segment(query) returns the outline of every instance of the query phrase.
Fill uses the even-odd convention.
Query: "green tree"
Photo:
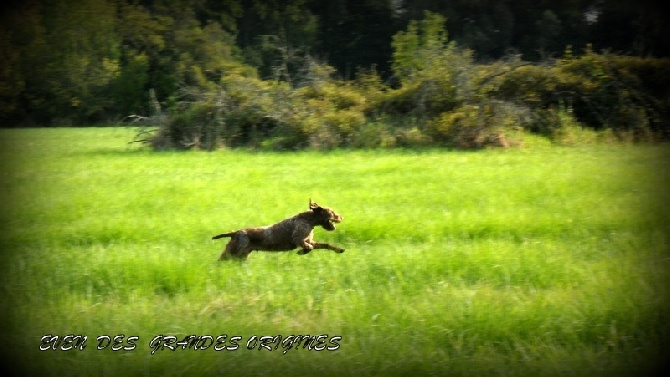
[[[592,42],[596,51],[607,49],[612,51],[628,53],[640,56],[649,56],[666,57],[670,56],[670,41],[667,37],[670,33],[670,25],[667,21],[667,10],[664,2],[649,0],[603,0],[595,2],[591,8],[594,20],[590,28],[591,39],[587,42]]]
[[[392,51],[390,43],[390,37],[400,29],[399,19],[394,1],[382,0],[329,0],[325,1],[311,1],[314,14],[318,15],[318,39],[315,47],[318,55],[327,59],[329,64],[337,68],[341,76],[348,79],[353,77],[357,69],[362,68],[367,69],[374,65],[382,74],[389,74]]]
[[[120,40],[115,32],[116,14],[116,6],[105,0],[59,0],[54,2],[43,2],[42,21],[45,30],[43,43],[37,44],[29,57],[36,58],[35,62],[41,64],[30,67],[35,70],[26,84],[26,89],[35,93],[38,101],[48,101],[48,110],[53,120],[60,122],[64,121],[85,122],[99,120],[104,116],[105,109],[111,105],[105,90],[107,86],[119,73]]]
[[[442,62],[438,62],[447,45],[447,38],[448,34],[444,26],[446,20],[443,16],[426,11],[424,20],[418,21],[411,21],[405,31],[401,31],[392,36],[393,56],[393,60],[392,67],[395,74],[398,77],[404,82],[411,82],[419,72],[434,68]]]
[[[317,17],[310,11],[307,0],[278,1],[244,0],[242,4],[244,10],[243,15],[239,20],[237,42],[244,52],[245,61],[249,64],[257,67],[261,77],[265,79],[279,79],[296,84],[297,75],[306,63],[305,58],[310,52],[315,43],[318,21]]]
[[[26,109],[21,106],[20,99],[25,89],[25,61],[23,57],[29,49],[42,34],[37,4],[33,2],[23,2],[20,6],[7,8],[0,11],[0,59],[3,63],[0,67],[0,120],[4,124],[13,123],[24,116]]]
[[[454,42],[448,42],[444,17],[427,11],[423,20],[410,22],[406,30],[395,33],[392,44],[394,50],[392,66],[395,74],[401,81],[402,88],[390,94],[390,107],[398,108],[400,113],[412,113],[420,118],[431,117],[445,111],[449,111],[473,97],[472,74],[473,63],[471,51],[459,49]]]
[[[115,109],[121,116],[140,113],[148,116],[148,90],[153,89],[158,92],[161,98],[165,98],[175,90],[174,80],[170,79],[167,73],[161,74],[168,71],[169,67],[161,67],[162,58],[161,54],[166,48],[167,43],[165,37],[173,22],[170,17],[153,15],[143,6],[121,2],[118,11],[117,33],[122,41],[121,72],[112,85],[111,91],[116,105]]]
[[[564,47],[559,45],[560,43],[559,37],[561,36],[562,30],[562,25],[561,21],[555,13],[550,10],[547,10],[542,13],[542,17],[536,22],[537,34],[536,40],[539,51],[543,53],[561,51]]]
[[[239,11],[235,6],[236,2],[228,3],[228,7],[215,7],[211,10],[208,2],[165,1],[155,3],[150,7],[133,4],[124,4],[120,6],[120,16],[118,33],[122,36],[123,46],[122,71],[114,86],[119,109],[124,114],[138,112],[148,112],[148,92],[153,88],[159,101],[169,104],[177,100],[179,88],[190,87],[200,90],[210,89],[219,83],[223,76],[232,74],[255,75],[253,68],[241,64],[241,54],[235,44],[234,23],[230,20],[239,15]],[[225,29],[217,19],[227,23]]]

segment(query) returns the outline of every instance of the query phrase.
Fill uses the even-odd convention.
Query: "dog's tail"
[[[234,235],[237,232],[228,232],[230,233],[225,233],[217,235],[211,238],[213,239],[217,239],[226,237],[230,237]]]

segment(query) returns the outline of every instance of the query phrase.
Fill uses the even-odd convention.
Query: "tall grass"
[[[664,197],[668,151],[661,146],[542,147],[504,151],[448,152],[438,150],[272,153],[236,151],[154,153],[126,145],[133,131],[112,129],[36,129],[0,131],[2,215],[2,334],[12,343],[4,352],[16,372],[33,375],[198,375],[286,373],[292,375],[646,375],[659,371],[668,334],[668,208]],[[306,209],[309,197],[345,216],[335,233],[317,229],[315,238],[346,247],[344,255],[318,250],[302,257],[294,253],[254,253],[246,263],[217,263],[224,242],[209,240],[213,234],[245,226],[268,224]],[[332,351],[246,349],[251,335],[340,335],[339,349]],[[164,349],[151,354],[150,340],[159,335],[183,338],[189,335],[242,336],[237,351]],[[83,351],[39,350],[42,335],[87,334],[87,346]],[[97,335],[139,336],[132,351],[97,350]]]

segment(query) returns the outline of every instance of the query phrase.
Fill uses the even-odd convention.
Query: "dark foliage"
[[[189,1],[36,0],[6,3],[0,16],[0,120],[4,126],[87,125],[118,122],[123,119],[161,119],[159,130],[152,140],[156,148],[268,147],[277,149],[431,145],[435,143],[460,147],[515,144],[499,141],[521,129],[553,137],[564,134],[566,124],[637,140],[668,138],[670,80],[668,30],[662,11],[651,1],[614,0],[500,1],[277,0]]]

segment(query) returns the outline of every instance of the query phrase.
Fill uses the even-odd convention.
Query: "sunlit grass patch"
[[[2,130],[4,167],[0,189],[5,198],[2,215],[2,306],[6,308],[1,330],[16,340],[8,353],[22,371],[43,375],[60,374],[215,375],[242,371],[258,375],[277,368],[292,374],[402,375],[406,373],[464,375],[602,375],[652,372],[667,334],[667,213],[658,182],[667,154],[664,148],[644,146],[517,149],[508,151],[448,152],[437,150],[274,153],[240,151],[151,153],[124,146],[132,132],[121,129]],[[292,253],[252,253],[247,263],[219,263],[217,259],[226,241],[209,239],[215,234],[247,226],[269,224],[307,209],[309,197],[345,216],[335,233],[316,228],[314,238],[346,247],[344,255],[321,250],[302,256]],[[205,334],[243,337],[236,351],[165,350],[151,355],[150,341],[157,335],[181,337]],[[336,351],[246,349],[252,335],[287,336],[293,334],[342,336]],[[90,337],[85,351],[39,351],[40,339],[45,334],[85,334]],[[140,336],[133,351],[96,350],[97,335]]]

